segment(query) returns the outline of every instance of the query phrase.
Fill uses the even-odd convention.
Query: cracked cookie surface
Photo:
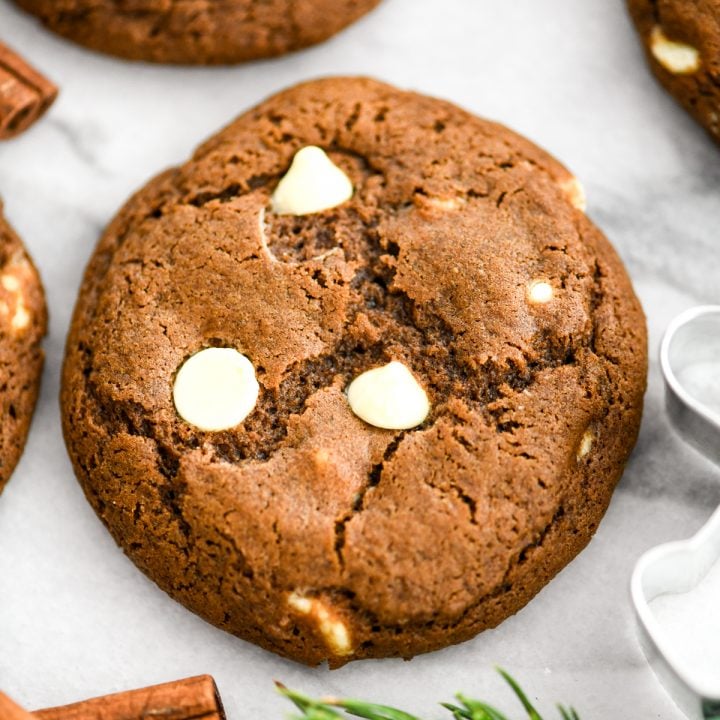
[[[80,44],[95,50],[131,59],[165,63],[198,64],[226,64],[279,55],[321,42],[355,21],[376,6],[381,0],[218,0],[48,0],[15,0],[18,5],[36,16],[50,29]]]
[[[659,81],[708,132],[716,142],[720,142],[720,0],[627,0],[631,15],[642,40],[651,69]]]
[[[2,417],[0,428],[0,493],[8,481],[23,451],[38,395],[44,358],[41,343],[46,331],[47,319],[43,289],[38,274],[19,238],[3,217],[0,202],[0,410]]]
[[[510,131],[446,103],[365,79],[341,78],[308,83],[283,92],[248,112],[201,146],[189,162],[156,178],[130,200],[105,232],[87,270],[68,340],[62,391],[64,434],[78,477],[98,514],[133,561],[174,598],[220,627],[287,657],[313,665],[327,659],[333,667],[355,658],[412,655],[465,640],[518,610],[585,546],[597,528],[638,433],[646,372],[645,319],[623,267],[609,243],[578,207],[582,194],[573,176],[546,153]],[[186,358],[211,346],[233,347],[251,360],[261,387],[256,406],[240,426],[221,432],[202,432],[180,419],[172,403],[173,379]],[[403,362],[427,391],[432,411],[421,425],[409,430],[382,430],[363,423],[349,408],[344,390],[358,374],[391,361]],[[339,207],[303,216],[274,215],[270,196],[300,147],[320,146],[351,180],[355,194]]]

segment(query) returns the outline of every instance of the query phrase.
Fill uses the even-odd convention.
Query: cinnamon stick
[[[224,710],[214,681],[211,676],[206,675],[176,681],[151,687],[96,698],[64,706],[34,711],[30,717],[16,716],[9,716],[9,720],[225,720]],[[5,719],[0,708],[0,718]]]
[[[55,85],[28,64],[22,57],[5,45],[0,42],[0,140],[9,138],[19,134],[31,126],[51,106],[59,91]]]
[[[35,720],[34,716],[29,713],[13,702],[8,696],[1,692],[0,693],[0,720]]]

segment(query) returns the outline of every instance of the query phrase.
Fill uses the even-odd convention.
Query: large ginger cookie
[[[241,117],[199,148],[188,164],[160,175],[132,198],[106,231],[87,269],[67,346],[62,395],[65,435],[75,469],[95,510],[133,561],[169,594],[214,624],[280,654],[314,665],[327,658],[334,667],[356,658],[414,655],[468,639],[520,609],[592,538],[637,436],[646,374],[646,338],[643,314],[617,254],[584,214],[581,186],[555,159],[511,131],[443,102],[365,79],[340,78],[308,83],[279,94]]]
[[[643,42],[650,66],[660,82],[711,135],[716,141],[720,143],[720,0],[628,0],[631,14]]]
[[[3,217],[0,202],[0,411],[2,419],[0,426],[0,493],[8,481],[23,451],[38,395],[44,358],[41,343],[46,331],[47,319],[43,289],[37,272],[18,237]]]
[[[80,44],[95,50],[131,59],[164,63],[207,64],[233,63],[279,55],[321,42],[355,21],[378,4],[380,0],[193,0],[143,0],[132,2],[120,0],[16,0],[17,4],[38,17],[50,29]]]

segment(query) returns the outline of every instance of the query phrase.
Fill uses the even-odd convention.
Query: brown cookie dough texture
[[[18,5],[38,17],[48,28],[88,48],[130,59],[164,63],[201,64],[226,64],[279,55],[324,41],[375,7],[381,0],[218,0],[59,0],[15,0]]]
[[[99,516],[134,562],[174,598],[219,627],[297,661],[337,666],[356,658],[415,655],[470,638],[520,609],[591,540],[638,433],[646,373],[646,338],[643,314],[619,257],[583,212],[579,183],[550,156],[514,133],[449,104],[366,79],[342,78],[307,83],[277,95],[245,114],[199,148],[189,162],[156,178],[130,200],[104,234],[86,273],[67,345],[62,394],[65,436],[77,474]],[[239,427],[219,432],[202,432],[180,418],[173,404],[173,380],[186,359],[212,346],[232,348],[253,363],[260,388],[256,405]],[[432,409],[420,426],[385,431],[364,422],[350,410],[346,389],[361,373],[394,362],[402,363],[427,393]],[[277,215],[270,199],[299,149],[319,145],[353,182],[354,195],[338,207],[304,215]]]
[[[630,12],[644,44],[648,60],[654,73],[660,82],[711,135],[716,141],[720,143],[720,0],[628,0]]]
[[[2,421],[0,428],[0,492],[2,491],[22,454],[37,399],[44,357],[40,342],[45,335],[47,320],[43,289],[37,272],[18,237],[4,219],[0,202],[0,410]]]

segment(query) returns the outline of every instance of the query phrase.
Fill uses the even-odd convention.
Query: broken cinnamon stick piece
[[[31,720],[159,720],[225,720],[225,715],[215,682],[211,676],[206,675],[189,678],[147,688],[100,697],[65,706],[34,711]],[[18,717],[11,720],[29,720]]]
[[[51,106],[59,91],[55,85],[29,65],[21,56],[0,42],[0,140],[14,137],[30,127]]]
[[[8,696],[1,692],[0,693],[0,719],[5,720],[34,720],[33,715],[23,709],[11,700]]]

